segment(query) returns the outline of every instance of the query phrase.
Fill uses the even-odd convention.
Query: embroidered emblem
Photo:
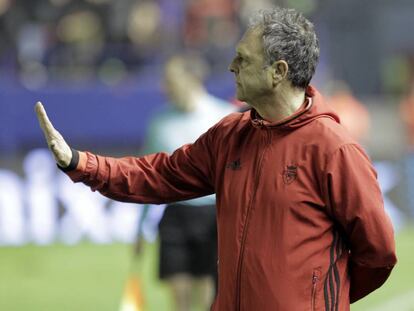
[[[231,162],[227,163],[226,168],[228,169],[235,170],[239,170],[241,169],[241,165],[240,158],[236,160]]]
[[[285,184],[291,184],[297,177],[297,166],[295,165],[288,165],[284,171],[283,174],[283,180]]]

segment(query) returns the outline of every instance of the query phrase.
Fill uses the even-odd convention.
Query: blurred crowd
[[[245,29],[250,12],[275,5],[297,8],[313,20],[319,34],[322,47],[321,61],[318,71],[324,82],[331,78],[345,80],[357,94],[375,94],[382,91],[401,91],[401,85],[407,81],[405,55],[411,55],[414,48],[408,32],[401,31],[402,27],[409,29],[413,24],[410,12],[414,5],[406,0],[396,0],[392,4],[384,0],[379,0],[375,6],[367,2],[355,0],[344,2],[339,0],[125,0],[0,0],[0,79],[21,83],[30,89],[37,89],[51,83],[61,82],[94,81],[98,80],[110,85],[116,85],[133,74],[145,73],[161,67],[168,57],[182,51],[196,51],[206,58],[213,71],[225,71],[233,53],[235,43]]]
[[[224,68],[233,52],[235,43],[246,24],[248,13],[253,10],[276,4],[282,4],[286,1],[264,0],[257,1],[237,0],[72,0],[0,0],[0,75],[9,79],[16,79],[33,88],[40,87],[51,81],[83,81],[98,78],[110,84],[116,84],[129,74],[144,71],[151,66],[161,65],[167,56],[183,50],[195,50],[200,52],[208,61],[212,68]]]

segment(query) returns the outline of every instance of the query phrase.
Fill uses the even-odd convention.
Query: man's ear
[[[288,74],[289,67],[286,61],[282,60],[278,60],[273,63],[271,67],[272,67],[272,75],[273,85],[275,86],[278,84],[287,77],[287,72]]]

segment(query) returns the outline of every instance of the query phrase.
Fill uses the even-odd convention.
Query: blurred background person
[[[340,117],[341,123],[348,131],[355,140],[363,145],[366,143],[369,138],[371,122],[371,118],[368,110],[364,104],[357,99],[348,85],[343,81],[332,81],[327,88],[327,100]]]
[[[159,275],[161,279],[166,281],[172,292],[175,305],[174,310],[183,311],[195,310],[197,305],[203,310],[209,310],[214,297],[217,274],[217,237],[215,199],[215,194],[205,197],[174,203],[167,205],[159,225],[160,252],[159,267]],[[160,152],[172,152],[179,147],[187,143],[193,142],[204,132],[223,117],[236,110],[230,104],[207,93],[203,85],[203,80],[208,66],[199,57],[192,55],[177,55],[170,58],[166,63],[164,71],[164,84],[165,92],[168,98],[168,105],[151,120],[147,136],[145,154]],[[139,237],[137,243],[143,243]]]
[[[186,48],[197,50],[202,52],[204,56],[215,71],[220,71],[228,65],[228,60],[231,56],[233,52],[233,48],[239,36],[240,32],[238,21],[238,1],[234,0],[192,0],[187,2],[185,14],[183,34],[184,42]]]

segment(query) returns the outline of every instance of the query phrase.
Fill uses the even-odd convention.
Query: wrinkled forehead
[[[236,47],[236,53],[248,57],[252,57],[263,56],[264,51],[263,50],[263,44],[262,37],[263,31],[261,27],[255,27],[247,30],[241,39],[238,43]]]

